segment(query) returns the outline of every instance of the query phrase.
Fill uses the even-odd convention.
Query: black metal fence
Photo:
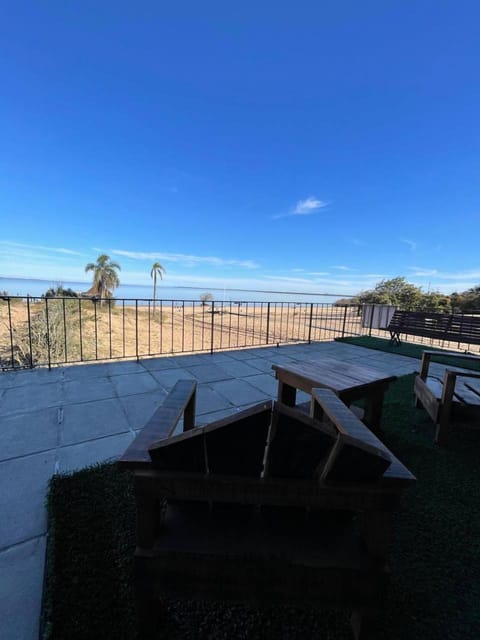
[[[105,360],[136,358],[187,353],[211,353],[223,350],[303,342],[308,343],[355,336],[389,337],[386,327],[389,320],[359,305],[336,306],[329,303],[258,302],[236,301],[221,302],[211,301],[98,298],[0,296],[0,365],[2,370],[48,366]],[[451,349],[468,350],[469,345],[409,336],[408,341]]]
[[[93,361],[189,353],[205,353],[237,348],[319,341],[361,334],[361,311],[358,305],[337,307],[331,304],[319,303],[216,301],[171,300],[55,297],[28,297],[6,296],[0,299],[0,359],[2,370]]]

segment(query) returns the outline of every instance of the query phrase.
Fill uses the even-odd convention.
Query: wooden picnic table
[[[313,388],[326,388],[332,390],[348,407],[355,401],[364,399],[365,403],[363,418],[364,423],[374,432],[379,432],[382,412],[384,394],[391,382],[395,380],[396,376],[388,375],[381,371],[370,367],[358,365],[332,358],[326,358],[320,362],[308,362],[283,365],[272,365],[278,382],[278,400],[284,404],[292,407],[296,405],[296,391],[301,390],[310,394]],[[311,405],[315,412],[315,404]]]

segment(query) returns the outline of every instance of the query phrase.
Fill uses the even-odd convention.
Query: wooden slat
[[[392,461],[391,453],[385,446],[345,405],[334,393],[326,389],[312,389],[312,397],[320,406],[338,433],[337,441],[326,463],[321,476],[323,482],[373,482],[379,480]]]
[[[265,477],[292,478],[313,478],[319,465],[328,456],[335,442],[336,434],[332,428],[292,408],[275,402],[270,434],[266,452]]]
[[[154,467],[160,470],[171,471],[219,474],[241,475],[259,477],[263,469],[264,452],[271,420],[272,402],[268,401],[254,406],[215,422],[154,443],[148,449]]]
[[[267,504],[280,506],[313,507],[344,510],[383,509],[395,509],[398,505],[398,497],[405,488],[412,485],[416,480],[404,465],[392,458],[392,463],[378,483],[371,484],[331,485],[323,485],[310,479],[259,478],[213,475],[202,477],[195,473],[185,473],[154,470],[152,466],[149,470],[139,470],[136,474],[136,478],[144,490],[152,495],[181,500],[206,501],[246,504]]]
[[[196,389],[196,382],[191,380],[179,380],[167,396],[164,402],[155,412],[146,425],[126,450],[119,462],[122,468],[134,469],[150,465],[151,461],[148,449],[154,442],[168,437],[175,429],[186,408],[194,405]]]
[[[394,334],[414,335],[456,342],[462,342],[468,344],[480,344],[480,316],[465,316],[457,314],[449,314],[422,312],[403,311],[396,310],[387,328],[391,332],[392,338]]]

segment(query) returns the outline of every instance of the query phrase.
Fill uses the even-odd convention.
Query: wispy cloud
[[[432,269],[417,267],[409,267],[410,271],[412,271],[411,275],[416,276],[431,276],[438,275],[438,270],[436,269]]]
[[[409,246],[411,251],[414,252],[417,248],[417,244],[416,242],[409,239],[404,238],[400,238],[400,240],[403,244],[404,243]]]
[[[306,275],[313,276],[325,276],[329,275],[329,272],[307,272]]]
[[[299,200],[293,208],[289,212],[278,214],[271,217],[274,219],[276,219],[293,216],[302,216],[311,215],[317,212],[321,209],[326,207],[329,203],[325,201],[319,199],[314,196],[311,196],[303,200]]]
[[[304,200],[298,201],[291,215],[309,215],[322,208],[326,207],[328,203],[327,203],[312,196]]]
[[[50,247],[42,245],[33,245],[29,244],[6,241],[0,241],[0,245],[7,247],[22,249],[28,249],[34,251],[38,251],[58,253],[68,255],[73,255],[80,256],[85,254],[65,248],[61,247]]]
[[[190,267],[198,265],[207,265],[221,267],[230,266],[251,269],[255,269],[259,268],[259,264],[252,260],[245,260],[231,259],[214,256],[201,256],[186,254],[165,253],[153,252],[140,252],[116,249],[110,249],[108,253],[114,255],[119,256],[133,260],[147,261],[156,260],[173,263],[175,263],[181,266]],[[102,251],[101,249],[95,248],[96,251]]]
[[[332,266],[329,268],[343,271],[354,271],[354,269],[344,265],[335,265],[337,266]]]
[[[428,277],[435,276],[436,279],[467,281],[477,282],[480,281],[480,269],[476,269],[461,271],[444,272],[434,268],[429,268],[413,267],[414,266],[408,268],[412,271],[411,275],[421,277],[421,276]]]

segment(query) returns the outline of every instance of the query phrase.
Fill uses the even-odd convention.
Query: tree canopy
[[[87,292],[91,295],[97,295],[103,298],[112,296],[112,291],[120,284],[120,280],[117,271],[121,270],[120,265],[116,262],[112,261],[108,255],[102,254],[97,259],[96,263],[88,263],[85,268],[85,272],[93,271],[93,283],[91,289]]]
[[[443,294],[437,291],[424,292],[421,288],[410,283],[403,277],[397,277],[390,279],[384,279],[377,283],[373,289],[364,291],[349,299],[337,300],[336,305],[370,303],[391,305],[403,310],[419,310],[437,312],[469,312],[480,311],[480,285],[473,287],[462,293]]]

